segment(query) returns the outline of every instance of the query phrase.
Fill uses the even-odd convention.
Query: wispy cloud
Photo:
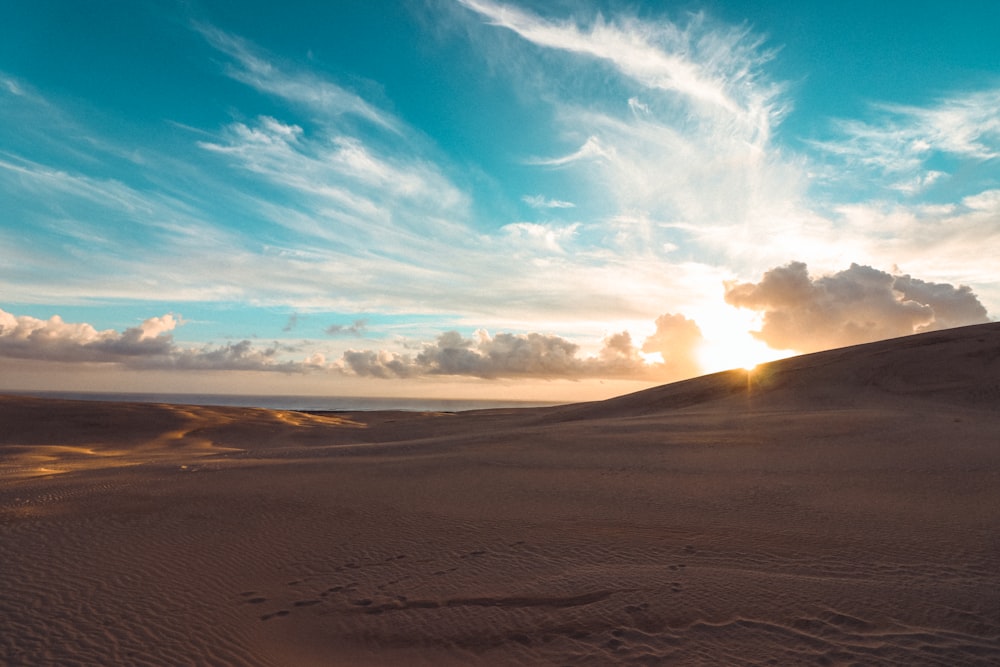
[[[542,195],[524,195],[521,200],[531,207],[537,209],[553,209],[574,208],[575,204],[571,202],[567,201],[546,198]]]
[[[455,228],[455,223],[445,222],[463,216],[468,198],[448,180],[434,164],[414,155],[381,155],[357,137],[317,135],[311,137],[299,125],[287,124],[270,117],[262,117],[254,124],[234,123],[227,128],[222,138],[216,142],[198,142],[204,149],[231,158],[235,165],[254,173],[271,183],[295,194],[300,205],[307,204],[315,220],[327,219],[353,229],[355,233],[374,234],[388,229],[418,231],[433,227],[438,234]],[[344,233],[343,227],[334,233]]]
[[[879,292],[874,331],[895,332],[926,325],[927,307],[944,317],[945,286],[970,284],[984,304],[1000,304],[994,258],[983,250],[1000,244],[1000,199],[994,173],[962,185],[968,164],[988,165],[1000,155],[1000,92],[959,92],[924,107],[881,104],[865,120],[840,120],[835,139],[805,145],[821,160],[774,132],[792,106],[789,91],[768,74],[775,52],[747,25],[725,26],[704,15],[676,15],[676,19],[578,13],[570,20],[491,0],[460,0],[450,6],[473,37],[465,47],[470,68],[479,58],[502,69],[512,106],[529,99],[516,154],[503,144],[508,137],[482,137],[484,154],[493,150],[490,167],[475,162],[474,152],[448,154],[391,103],[360,93],[310,63],[294,63],[250,41],[203,23],[195,27],[223,68],[211,70],[245,86],[240,108],[215,109],[201,127],[162,122],[164,144],[117,142],[90,114],[64,112],[25,82],[0,72],[0,122],[12,129],[32,116],[31,132],[23,137],[11,130],[0,157],[0,196],[18,205],[18,223],[0,231],[7,263],[0,269],[0,291],[37,303],[80,303],[92,299],[194,301],[276,307],[272,312],[417,315],[435,324],[400,331],[409,348],[386,341],[387,349],[343,352],[348,339],[366,333],[363,321],[328,314],[308,346],[312,361],[295,359],[291,350],[251,342],[185,346],[163,338],[168,332],[143,340],[147,352],[123,361],[110,352],[125,334],[77,331],[77,344],[52,347],[67,358],[109,359],[109,363],[159,363],[164,367],[307,369],[387,377],[457,374],[477,377],[623,377],[656,375],[647,357],[663,357],[657,378],[675,378],[696,371],[696,351],[725,320],[712,313],[735,310],[723,298],[723,279],[750,286],[738,305],[791,318],[805,329],[830,325],[829,313],[858,318],[865,307],[837,299],[849,285]],[[747,281],[767,269],[800,260],[814,298],[809,308],[828,310],[813,323],[799,309],[785,312],[764,280]],[[863,273],[861,265],[897,265],[890,276],[894,286],[908,271],[927,282],[900,282],[915,305],[900,306],[886,297],[885,276]],[[42,339],[73,341],[65,322],[19,324]],[[859,174],[879,192],[877,200],[860,186],[842,198],[840,174]],[[927,205],[921,193],[960,192]],[[510,333],[470,334],[477,326]],[[295,315],[283,327],[300,334]],[[766,329],[774,341],[794,335]],[[31,142],[47,142],[45,151],[31,152]]]
[[[565,252],[563,244],[570,241],[575,237],[580,225],[576,223],[564,226],[550,225],[522,222],[505,225],[502,229],[505,235],[515,240],[520,248],[533,247],[561,254]]]
[[[696,16],[687,27],[665,21],[654,23],[628,19],[608,21],[598,16],[584,27],[570,20],[548,20],[514,6],[485,0],[458,0],[462,5],[480,14],[494,25],[511,30],[524,39],[539,46],[587,56],[610,64],[625,76],[649,89],[674,92],[691,102],[724,110],[734,119],[751,127],[766,141],[770,123],[770,92],[760,95],[760,87],[752,86],[754,70],[747,65],[746,55],[755,60],[766,59],[771,55],[757,52],[759,41],[748,40],[748,30],[735,28],[724,32],[702,31],[703,16]]]
[[[518,53],[534,48],[550,57],[534,57],[530,79],[516,71],[515,77],[551,106],[553,134],[574,149],[548,156],[539,152],[526,164],[571,173],[581,191],[574,199],[586,224],[581,240],[605,244],[611,239],[618,254],[659,254],[682,246],[697,256],[714,256],[721,262],[741,260],[753,243],[739,243],[739,237],[755,238],[778,221],[808,216],[805,196],[809,185],[802,159],[772,145],[773,131],[791,106],[783,86],[769,77],[764,67],[775,55],[747,26],[722,26],[701,14],[684,16],[679,22],[662,18],[641,20],[621,11],[607,19],[599,15],[560,20],[548,19],[512,5],[485,0],[463,0],[459,3],[487,21],[488,28],[511,31],[522,40],[493,46],[511,52],[508,60],[519,63]],[[619,221],[646,221],[640,225],[619,225]],[[599,209],[601,219],[585,217]]]
[[[391,114],[372,105],[356,94],[326,79],[305,71],[288,71],[274,63],[272,59],[247,40],[204,23],[198,23],[193,26],[213,47],[230,57],[231,61],[226,71],[229,76],[258,90],[304,106],[326,118],[346,114],[363,119],[396,133],[400,132],[400,122]]]
[[[357,319],[351,325],[334,324],[327,326],[323,332],[329,336],[342,336],[351,337],[363,334],[368,329],[368,321],[365,319]]]
[[[1000,118],[997,113],[1000,103],[1000,88],[952,94],[924,107],[881,103],[873,106],[875,119],[870,121],[843,119],[836,122],[835,128],[840,136],[834,140],[812,142],[814,146],[856,167],[872,169],[891,177],[888,186],[908,193],[919,192],[944,176],[945,172],[924,168],[934,157],[942,154],[975,161],[988,161],[1000,158]]]

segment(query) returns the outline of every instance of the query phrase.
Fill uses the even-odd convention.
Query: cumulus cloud
[[[243,370],[296,372],[305,370],[306,365],[278,359],[278,346],[260,348],[247,340],[223,345],[185,348],[176,344],[170,332],[183,322],[181,318],[172,314],[149,318],[137,326],[128,328],[121,332],[111,329],[99,330],[87,323],[67,323],[58,314],[46,320],[25,316],[19,316],[0,310],[0,357],[68,363],[111,364],[133,369],[224,370]]]
[[[682,378],[696,375],[701,371],[696,359],[697,350],[704,340],[702,333],[696,322],[678,314],[664,314],[656,319],[656,331],[643,342],[642,351],[646,353],[659,353],[666,367],[670,369],[672,374]]]
[[[536,333],[500,333],[493,335],[480,328],[472,338],[466,338],[456,331],[443,332],[433,343],[425,344],[416,355],[391,353],[387,351],[347,351],[342,357],[341,366],[345,371],[361,376],[385,378],[401,378],[442,375],[466,376],[490,379],[526,377],[548,379],[619,378],[668,381],[694,376],[700,372],[694,354],[702,339],[700,329],[693,321],[679,315],[663,315],[657,321],[657,330],[641,347],[642,352],[660,352],[664,362],[646,361],[627,330],[605,336],[601,349],[593,356],[581,356],[579,345],[557,335]]]
[[[538,333],[490,333],[482,328],[467,338],[457,331],[444,332],[431,342],[403,346],[403,353],[386,350],[348,350],[331,362],[323,351],[313,349],[304,359],[288,359],[293,350],[276,342],[266,346],[246,340],[218,345],[185,346],[177,343],[171,334],[184,320],[172,314],[149,318],[138,325],[119,332],[113,329],[99,330],[87,323],[68,323],[57,315],[45,320],[0,311],[0,357],[64,363],[104,364],[132,370],[325,372],[389,379],[435,376],[462,376],[486,379],[505,378],[564,379],[605,378],[668,381],[696,376],[700,371],[695,359],[703,335],[695,322],[680,315],[665,314],[656,320],[656,332],[639,347],[627,330],[608,334],[596,354],[583,355],[579,344],[557,335]],[[328,335],[360,334],[368,324],[363,318],[350,325],[332,325],[325,330]],[[927,298],[946,304],[950,296],[925,284],[916,287],[931,290]],[[641,353],[658,353],[663,360],[646,357]]]
[[[348,351],[343,356],[344,367],[357,375],[377,377],[410,377],[426,375],[451,375],[487,378],[514,377],[553,378],[626,377],[644,373],[643,364],[626,331],[606,338],[603,348],[596,357],[580,357],[578,345],[560,336],[536,333],[521,334],[501,333],[491,336],[486,330],[478,330],[473,338],[464,338],[457,330],[444,333],[414,356],[370,351]]]
[[[172,347],[172,339],[168,332],[177,326],[179,320],[172,315],[150,318],[137,327],[129,328],[120,333],[113,330],[99,331],[88,323],[67,323],[57,315],[45,320],[24,316],[19,317],[0,309],[0,356],[15,358],[40,359],[64,362],[126,361],[130,359],[168,354]]]
[[[753,334],[773,348],[808,352],[868,342],[926,331],[986,322],[986,310],[969,287],[923,281],[907,275],[894,275],[866,266],[853,264],[846,270],[816,278],[809,276],[805,262],[792,262],[765,272],[760,283],[728,282],[725,286],[725,301],[731,305],[763,312],[763,327]]]

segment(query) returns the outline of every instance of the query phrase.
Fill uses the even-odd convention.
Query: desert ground
[[[748,371],[720,373],[601,402],[537,409],[436,413],[379,412],[329,413],[56,400],[14,396],[0,397],[0,664],[23,665],[1000,665],[1000,322],[790,358]]]

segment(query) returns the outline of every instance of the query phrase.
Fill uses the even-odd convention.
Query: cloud
[[[378,377],[408,377],[438,375],[469,376],[489,379],[518,377],[547,378],[626,377],[644,374],[643,363],[626,332],[608,337],[599,355],[592,357],[579,357],[579,345],[557,335],[534,333],[521,334],[499,333],[494,336],[482,329],[477,331],[474,338],[465,338],[457,331],[444,332],[414,356],[370,351],[347,351],[343,357],[344,366],[356,375]]]
[[[252,124],[234,123],[227,128],[219,142],[198,142],[206,150],[230,157],[236,165],[294,193],[320,219],[333,219],[357,230],[365,230],[375,224],[377,229],[389,227],[403,228],[402,222],[416,223],[422,217],[430,218],[421,228],[449,214],[461,214],[467,199],[435,165],[413,155],[397,154],[381,154],[358,138],[343,135],[329,136],[320,131],[314,136],[297,125],[285,123],[263,115]],[[423,215],[402,215],[407,211],[414,211]]]
[[[608,63],[626,77],[646,88],[676,93],[690,102],[724,110],[733,118],[756,125],[768,114],[762,99],[746,92],[751,89],[746,85],[752,71],[746,64],[723,60],[735,52],[734,46],[747,38],[746,30],[733,30],[726,34],[703,34],[699,30],[702,17],[696,16],[686,29],[670,22],[644,23],[631,19],[608,21],[599,16],[586,27],[569,20],[548,20],[510,5],[484,0],[458,0],[461,4],[488,19],[492,25],[511,30],[525,40],[542,47],[578,54]],[[719,57],[713,59],[704,56],[710,52]]]
[[[574,208],[575,204],[571,202],[546,198],[540,195],[525,195],[521,199],[532,208],[541,209],[568,208]]]
[[[500,333],[494,337],[482,329],[470,340],[453,331],[442,333],[433,343],[424,344],[416,356],[380,351],[346,351],[338,364],[327,364],[325,355],[317,351],[301,362],[283,359],[284,350],[277,343],[264,347],[247,340],[215,346],[183,347],[174,342],[171,332],[183,321],[173,313],[148,319],[121,332],[111,329],[100,331],[86,323],[68,323],[56,315],[47,320],[14,315],[0,309],[0,357],[62,363],[106,364],[136,370],[214,371],[345,372],[364,377],[401,378],[434,375],[460,375],[487,378],[512,377],[574,378],[595,377],[624,377],[644,374],[643,363],[626,332],[610,336],[598,357],[580,358],[578,345],[556,335]],[[335,325],[326,331],[331,335],[362,332],[367,322],[359,320],[349,327]]]
[[[351,325],[332,324],[324,329],[325,333],[330,336],[356,336],[365,332],[367,328],[368,322],[366,319],[359,319],[354,321]]]
[[[67,323],[57,315],[45,320],[24,316],[17,317],[0,309],[0,356],[13,358],[36,359],[64,362],[125,362],[146,356],[154,357],[168,354],[173,348],[172,338],[167,333],[175,328],[180,320],[171,314],[148,319],[137,327],[129,328],[120,333],[113,330],[98,331],[88,323]]]
[[[510,32],[518,38],[486,42],[503,53],[484,53],[509,66],[516,87],[551,108],[553,142],[543,146],[527,164],[542,169],[569,172],[582,191],[572,197],[590,235],[587,242],[626,257],[663,255],[660,249],[683,247],[697,257],[713,256],[723,262],[746,255],[751,244],[734,241],[738,236],[753,238],[774,221],[807,219],[804,201],[809,184],[804,158],[774,147],[771,136],[791,106],[784,85],[771,79],[764,68],[775,55],[747,26],[725,26],[701,14],[681,14],[673,21],[663,16],[640,19],[621,11],[607,17],[578,13],[569,19],[551,19],[512,5],[486,0],[465,0],[459,3],[486,21],[484,32]],[[650,225],[616,228],[616,220],[646,219]],[[531,66],[517,66],[526,60],[529,53]]]
[[[239,81],[289,103],[274,114],[229,124],[216,140],[200,140],[199,147],[229,160],[229,164],[255,175],[267,187],[266,206],[271,222],[311,238],[313,247],[319,239],[350,254],[361,254],[370,266],[373,253],[415,265],[433,262],[440,242],[468,244],[470,197],[447,176],[447,165],[439,164],[440,152],[419,132],[389,112],[317,74],[277,63],[275,57],[244,39],[203,24],[194,26],[212,46],[233,59],[226,74]],[[308,123],[294,116],[295,108],[309,110]]]
[[[853,167],[873,169],[891,177],[889,187],[910,194],[923,190],[947,174],[937,170],[924,170],[925,165],[937,155],[947,155],[972,161],[988,161],[1000,158],[1000,118],[995,111],[1000,105],[1000,88],[966,92],[961,92],[942,98],[927,107],[887,104],[874,104],[875,120],[839,120],[835,127],[841,137],[830,141],[814,141],[812,145],[846,162]]]
[[[629,108],[636,114],[650,114],[651,110],[649,106],[641,101],[636,97],[629,97],[628,102]]]
[[[564,254],[563,244],[572,241],[576,235],[580,225],[576,223],[565,226],[560,226],[523,222],[504,225],[501,230],[506,237],[517,242],[517,246],[521,248],[528,247]]]
[[[0,89],[5,89],[8,94],[20,97],[24,97],[28,95],[23,86],[23,84],[16,79],[5,74],[4,72],[0,71]]]
[[[286,326],[282,327],[282,331],[289,332],[296,328],[298,324],[299,317],[297,313],[292,313],[289,317]]]
[[[425,343],[418,354],[401,354],[384,351],[349,351],[343,354],[340,366],[347,372],[365,377],[400,378],[449,375],[490,379],[503,378],[571,379],[606,378],[658,381],[678,380],[698,375],[701,371],[695,356],[703,338],[696,323],[680,315],[666,314],[656,320],[657,331],[643,342],[641,352],[660,352],[663,362],[645,360],[627,330],[605,336],[599,352],[591,356],[581,356],[579,345],[558,335],[535,333],[499,333],[493,336],[481,328],[469,339],[454,331],[444,332],[431,343]]]
[[[679,314],[663,314],[655,320],[656,331],[643,342],[642,351],[646,353],[659,353],[666,367],[677,377],[691,377],[699,374],[701,370],[697,360],[698,349],[704,340],[701,330],[695,322]]]
[[[26,359],[50,362],[99,364],[111,364],[130,369],[221,370],[239,370],[301,372],[308,369],[304,364],[278,360],[279,347],[261,348],[246,340],[231,344],[185,348],[175,344],[171,332],[184,321],[178,316],[171,314],[146,319],[139,325],[120,332],[111,329],[100,331],[87,323],[67,323],[58,314],[46,320],[25,316],[19,316],[0,310],[0,358]]]
[[[755,336],[774,348],[808,352],[868,342],[925,331],[986,322],[986,310],[969,287],[927,282],[905,275],[893,275],[870,267],[853,264],[846,270],[814,279],[808,275],[806,264],[798,261],[766,271],[759,283],[728,282],[725,286],[725,301],[731,305],[763,312],[763,325]]]
[[[226,71],[228,76],[258,90],[304,106],[318,113],[337,115],[347,114],[363,119],[396,133],[400,132],[400,123],[394,116],[372,105],[356,94],[327,80],[306,72],[287,72],[275,64],[258,48],[243,38],[227,33],[210,25],[198,23],[194,27],[214,48],[230,57],[233,61]]]

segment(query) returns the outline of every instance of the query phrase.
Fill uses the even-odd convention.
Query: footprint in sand
[[[263,615],[259,618],[263,621],[267,621],[273,618],[280,617],[288,616],[290,612],[287,610],[280,610],[275,612],[268,614]]]
[[[471,557],[477,557],[486,554],[486,550],[477,550],[461,556],[459,557],[463,559]]]

